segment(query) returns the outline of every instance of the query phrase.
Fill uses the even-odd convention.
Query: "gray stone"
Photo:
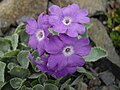
[[[87,9],[89,10],[90,14],[93,14],[97,12],[98,11],[104,11],[105,13],[107,2],[107,0],[52,0],[53,3],[58,5],[61,6],[66,6],[70,4],[76,3],[77,4],[82,8]]]
[[[120,58],[118,54],[116,52],[112,42],[108,34],[107,33],[106,29],[103,25],[99,20],[95,19],[92,18],[91,21],[92,24],[93,22],[93,25],[90,30],[88,30],[89,35],[91,39],[96,45],[96,46],[100,47],[104,49],[108,52],[108,56],[107,57],[111,62],[120,67]]]
[[[5,31],[6,33],[6,31],[9,27],[11,25],[7,23],[9,22],[3,21],[1,18],[0,20],[0,36],[2,36]]]
[[[100,73],[99,75],[103,82],[107,85],[113,85],[113,84],[115,81],[115,77],[111,72],[107,71]]]
[[[0,31],[0,36],[3,36],[3,34],[1,30]]]
[[[109,90],[107,86],[103,86],[100,90]]]
[[[94,79],[89,81],[89,86],[93,87],[94,86],[100,86],[101,84],[101,82],[99,78],[97,77]]]
[[[117,87],[112,85],[113,86],[108,86],[108,90],[119,90]]]
[[[3,23],[5,24],[0,27],[1,30],[2,28],[10,26],[10,25],[15,23],[16,19],[17,19],[23,16],[27,16],[36,17],[42,12],[46,10],[47,6],[47,0],[2,0],[4,1],[0,2],[0,19],[2,23]]]
[[[119,90],[119,89],[112,85],[113,86],[102,86],[99,88],[95,90]]]
[[[21,17],[16,20],[17,24],[20,24],[21,22],[25,23],[29,17],[27,16],[23,16]]]
[[[87,86],[88,87],[86,83],[82,82],[80,82],[78,88],[78,90],[87,90]]]

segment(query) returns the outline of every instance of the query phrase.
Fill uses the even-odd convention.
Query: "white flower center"
[[[45,37],[44,32],[43,30],[38,30],[36,33],[36,37],[38,41],[42,41],[44,38]]]
[[[63,53],[66,57],[67,56],[71,56],[74,52],[73,46],[66,46],[65,48],[64,46]]]
[[[71,24],[71,20],[72,21],[70,17],[65,17],[62,21],[64,25],[68,25]]]

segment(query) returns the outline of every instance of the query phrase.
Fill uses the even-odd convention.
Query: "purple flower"
[[[34,61],[36,64],[39,70],[43,72],[47,73],[51,75],[55,78],[57,78],[65,76],[69,74],[71,74],[75,72],[76,71],[76,67],[67,67],[63,69],[58,71],[57,69],[51,69],[47,67],[48,62],[48,58],[50,57],[46,57],[42,58],[43,62],[41,64],[40,62],[36,60]]]
[[[77,66],[83,66],[85,63],[84,59],[81,57],[84,56],[88,55],[91,49],[91,47],[89,45],[89,39],[87,38],[81,38],[79,41],[77,38],[73,38],[68,36],[64,34],[60,34],[59,38],[58,36],[53,36],[51,37],[49,42],[47,43],[48,47],[46,50],[49,55],[46,57],[41,57],[42,62],[41,62],[37,60],[33,60],[34,63],[36,64],[40,71],[45,72],[52,75],[53,77],[57,78],[68,75],[68,74],[72,74],[72,73],[76,72]],[[32,55],[31,57],[30,55],[31,59],[33,59]]]
[[[46,49],[46,53],[47,51],[50,55],[48,59],[47,67],[51,69],[56,69],[54,70],[60,71],[65,68],[70,67],[70,68],[73,67],[82,66],[86,63],[85,62],[83,58],[83,56],[84,56],[88,55],[91,49],[91,47],[89,45],[89,39],[87,38],[81,38],[79,41],[77,38],[69,37],[69,36],[64,34],[60,34],[58,38],[58,36],[55,36],[51,37],[49,43],[47,44],[48,46]],[[74,68],[73,71],[71,72],[75,72],[74,70],[75,70]]]
[[[28,44],[32,49],[38,49],[39,53],[39,55],[42,55],[44,52],[45,44],[47,41],[47,37],[49,34],[48,28],[50,27],[49,23],[48,22],[48,15],[46,15],[43,13],[38,17],[38,21],[37,21],[33,18],[29,18],[27,22],[26,29],[26,31],[30,36]]]
[[[30,53],[29,57],[36,65],[41,72],[43,72],[47,73],[51,75],[55,78],[57,78],[65,76],[68,74],[71,74],[75,72],[76,71],[76,67],[67,67],[63,69],[58,71],[55,69],[51,69],[47,67],[49,55],[48,57],[41,57],[41,60],[43,61],[34,60],[34,55],[33,57]]]
[[[61,33],[65,33],[71,37],[77,37],[79,32],[79,34],[84,34],[85,32],[85,26],[82,24],[90,22],[90,18],[87,17],[88,13],[88,11],[84,9],[80,9],[78,5],[74,4],[71,5],[67,5],[69,6],[62,8],[58,7],[60,6],[54,5],[49,8],[50,14],[50,16],[49,21],[52,26],[54,30],[55,31]]]

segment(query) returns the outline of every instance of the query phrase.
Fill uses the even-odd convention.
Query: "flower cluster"
[[[34,60],[34,55],[33,57],[31,53],[29,56],[29,57],[37,66],[40,71],[45,72],[52,75],[53,77],[58,78],[62,76],[66,76],[67,74],[71,74],[75,72],[78,66],[83,66],[85,63],[83,56],[84,56],[88,55],[91,49],[91,48],[89,45],[89,39],[87,38],[81,38],[79,39],[77,38],[78,34],[84,34],[85,32],[85,28],[84,23],[86,23],[90,22],[90,19],[86,16],[88,15],[88,11],[83,9],[80,9],[78,5],[74,4],[73,4],[66,7],[62,8],[56,5],[51,6],[49,9],[50,14],[48,15],[47,15],[43,13],[39,16],[37,22],[35,19],[31,18],[28,19],[26,27],[26,31],[30,36],[28,44],[33,50],[36,50],[37,48],[40,58],[41,61],[37,60]],[[60,33],[57,35],[53,35],[49,32],[49,28],[53,28],[54,31]],[[46,54],[48,55],[43,55]]]

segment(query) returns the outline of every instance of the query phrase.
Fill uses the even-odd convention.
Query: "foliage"
[[[0,89],[3,90],[60,90],[78,90],[79,86],[79,84],[83,79],[83,77],[81,76],[85,75],[89,78],[87,79],[95,79],[91,72],[82,67],[78,67],[78,71],[77,74],[71,75],[65,76],[67,77],[62,77],[58,79],[54,79],[54,78],[44,73],[39,72],[35,66],[28,58],[28,54],[32,52],[36,59],[38,55],[37,51],[34,50],[34,51],[30,49],[27,45],[28,38],[29,38],[24,29],[21,29],[21,26],[23,26],[23,24],[20,24],[16,30],[13,34],[14,35],[3,37],[5,38],[0,38]],[[106,51],[100,48],[98,48],[94,47],[91,52],[87,57],[84,57],[87,63],[88,62],[93,62],[98,60],[99,58],[104,57],[107,55]],[[87,30],[88,29],[90,28],[91,24],[86,25]],[[57,34],[54,32],[53,32],[53,33]],[[84,36],[79,36],[82,37]]]
[[[94,62],[103,57],[106,57],[107,56],[107,52],[103,49],[98,47],[93,47],[89,55],[84,57],[85,61],[88,62]]]
[[[119,26],[120,22],[120,8],[116,8],[114,11],[114,13],[113,11],[111,16],[111,14],[107,14],[108,19],[107,23],[109,28],[113,28],[118,31],[120,31],[120,28],[116,28]]]
[[[116,47],[120,47],[120,32],[116,31],[112,31],[110,34],[111,40],[112,38],[113,43]]]
[[[111,14],[107,14],[108,19],[107,24],[110,29],[111,30],[113,31],[110,32],[110,36],[112,40],[114,45],[116,46],[114,47],[120,47],[120,8],[114,8],[114,10],[113,11],[111,16]]]

